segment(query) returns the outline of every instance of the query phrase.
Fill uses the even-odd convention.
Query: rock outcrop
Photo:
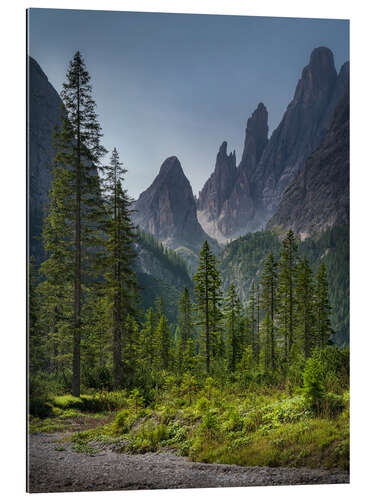
[[[349,96],[347,92],[342,98],[335,110],[333,119],[324,140],[306,161],[304,167],[299,171],[290,185],[285,191],[278,209],[267,225],[268,229],[278,229],[285,230],[290,228],[300,235],[302,239],[325,230],[336,224],[349,224]]]
[[[221,234],[234,238],[242,234],[256,229],[260,223],[256,217],[256,204],[254,203],[256,194],[255,187],[252,178],[256,167],[268,142],[268,113],[266,107],[261,102],[248,120],[246,129],[244,149],[241,161],[238,168],[238,174],[233,188],[230,195],[223,205],[218,224]]]
[[[227,155],[227,142],[222,144],[216,159],[215,169],[199,194],[197,205],[199,220],[206,232],[221,242],[226,242],[227,235],[236,236],[238,220],[251,220],[254,214],[254,206],[252,202],[253,194],[250,179],[267,143],[268,137],[268,113],[264,104],[260,103],[252,115],[248,120],[245,135],[244,148],[240,165],[236,168],[236,160],[234,152]]]
[[[176,155],[166,159],[160,169],[159,173],[149,188],[141,194],[135,204],[134,222],[169,247],[174,249],[185,247],[198,252],[204,240],[209,238],[202,228],[198,221],[196,213],[196,205],[191,186],[183,171],[180,163]]]
[[[51,173],[50,169],[54,157],[53,136],[54,127],[60,123],[62,107],[62,102],[58,94],[39,65],[33,58],[29,56],[28,61],[28,170],[29,195],[28,199],[29,221],[29,235],[30,253],[39,263],[43,258],[44,253],[41,238],[43,221],[48,205],[48,196],[51,180]]]
[[[208,205],[207,198],[208,186],[216,179],[215,172],[211,177],[200,194],[198,202],[198,217],[206,231],[221,241],[227,241],[244,234],[261,228],[276,211],[284,191],[304,164],[307,158],[323,140],[330,124],[333,112],[342,96],[347,92],[349,84],[349,64],[345,63],[337,76],[332,52],[328,48],[320,47],[313,50],[309,63],[303,70],[292,100],[288,106],[279,125],[272,134],[271,138],[267,142],[267,111],[261,103],[248,122],[244,150],[240,164],[233,175],[226,191],[221,186],[221,192],[231,192],[225,201],[220,200],[220,210],[218,214],[206,207],[214,205],[213,200]],[[214,193],[215,189],[209,191]]]
[[[230,196],[236,181],[238,172],[236,165],[236,156],[234,151],[227,155],[227,142],[223,142],[217,155],[214,172],[213,172],[200,193],[197,202],[197,212],[199,221],[206,232],[219,241],[221,240],[221,232],[218,226],[218,221],[224,205]]]

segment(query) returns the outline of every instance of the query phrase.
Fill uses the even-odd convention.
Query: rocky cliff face
[[[241,162],[230,185],[230,196],[220,204],[221,209],[217,216],[213,210],[207,212],[207,186],[215,177],[211,177],[200,194],[198,204],[198,217],[207,232],[223,242],[262,227],[278,208],[283,193],[310,154],[322,141],[326,133],[336,105],[348,88],[349,80],[349,63],[344,64],[337,76],[332,52],[328,48],[322,47],[313,50],[309,63],[303,70],[293,97],[279,125],[267,142],[267,111],[261,103],[248,122],[244,150]]]
[[[41,238],[43,219],[45,215],[48,203],[48,196],[51,179],[50,169],[54,155],[53,140],[54,127],[60,123],[60,119],[62,107],[62,102],[58,94],[34,58],[28,57],[28,150],[29,210],[30,250],[30,255],[34,256],[38,263],[43,259],[43,248]]]
[[[227,142],[223,143],[218,153],[214,171],[200,193],[197,204],[198,218],[203,228],[220,242],[225,242],[228,235],[233,236],[237,233],[238,220],[249,220],[254,216],[254,207],[252,203],[253,191],[250,179],[267,143],[268,129],[268,113],[263,103],[260,103],[252,115],[248,120],[245,135],[244,148],[241,161],[237,169],[236,164],[235,152],[228,156],[226,152]]]
[[[160,169],[159,173],[150,187],[141,194],[135,205],[135,211],[134,219],[135,223],[171,248],[175,249],[181,246],[195,250],[199,250],[204,240],[208,238],[197,220],[196,205],[191,186],[184,173],[177,157],[173,156],[166,159]]]
[[[335,110],[333,119],[324,140],[306,161],[304,167],[299,171],[290,185],[285,191],[278,209],[267,225],[268,229],[276,228],[285,230],[290,228],[301,235],[302,239],[327,229],[338,223],[349,224],[349,96],[347,92],[342,98]]]
[[[223,206],[230,196],[236,181],[238,172],[236,166],[236,156],[234,151],[227,155],[227,142],[223,142],[217,155],[214,172],[213,172],[200,193],[197,202],[197,212],[199,221],[206,232],[221,241],[221,232],[218,226],[218,221],[223,209]]]
[[[259,225],[257,218],[255,199],[256,192],[254,184],[252,180],[256,167],[263,153],[268,141],[268,113],[266,107],[261,102],[248,120],[246,129],[244,149],[241,161],[238,168],[238,173],[236,181],[230,195],[224,204],[223,208],[218,224],[219,229],[222,234],[234,238],[242,234],[256,229]]]
[[[326,48],[321,47],[314,50],[311,55],[309,64],[303,69],[301,78],[297,85],[294,97],[288,107],[280,124],[272,135],[269,143],[257,167],[253,180],[257,187],[259,209],[263,211],[266,217],[272,215],[278,207],[283,192],[290,183],[296,173],[303,165],[307,157],[322,141],[334,109],[344,90],[345,82],[345,71],[344,67],[339,79],[335,69],[332,51]]]

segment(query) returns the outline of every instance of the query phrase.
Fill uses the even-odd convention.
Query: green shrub
[[[125,434],[129,432],[131,427],[135,420],[135,416],[131,413],[129,409],[124,409],[117,414],[112,426],[113,426],[113,431],[117,434]]]
[[[201,436],[207,437],[209,439],[213,439],[218,435],[220,431],[220,427],[218,421],[217,415],[211,411],[209,411],[203,415],[201,424],[199,425],[198,432]]]
[[[48,381],[40,375],[38,374],[36,375],[31,375],[29,381],[29,412],[32,416],[40,418],[45,418],[52,415],[52,406],[50,402]]]
[[[238,431],[242,430],[243,423],[244,423],[243,419],[240,414],[236,410],[232,409],[230,411],[223,415],[223,419],[222,428],[225,432]]]
[[[135,432],[129,436],[129,441],[126,447],[126,451],[133,453],[140,453],[153,452],[157,451],[158,447],[163,445],[170,437],[168,427],[164,424],[155,424],[150,421],[143,425]]]
[[[33,399],[30,399],[29,404],[29,412],[32,416],[40,418],[45,418],[51,416],[53,413],[53,408],[52,404],[47,401],[43,398],[34,397]]]
[[[203,396],[197,400],[196,407],[197,410],[202,413],[202,412],[206,412],[209,408],[210,406],[210,402],[207,398]]]
[[[345,403],[344,396],[336,394],[330,392],[325,395],[323,403],[323,412],[329,417],[334,417],[341,413],[345,407]]]
[[[324,398],[324,378],[321,360],[318,353],[314,353],[312,357],[307,360],[303,375],[303,379],[304,383],[302,391],[306,402],[317,415],[321,412]]]

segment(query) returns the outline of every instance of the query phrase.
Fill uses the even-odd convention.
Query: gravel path
[[[349,474],[342,471],[329,471],[291,468],[245,467],[226,465],[194,463],[171,453],[149,453],[142,455],[130,455],[116,452],[106,448],[93,455],[73,452],[70,448],[70,444],[56,442],[65,435],[38,433],[29,437],[29,469],[30,475],[29,492],[44,492],[155,489],[188,488],[275,485],[349,483]],[[64,447],[65,451],[58,451],[59,447]]]

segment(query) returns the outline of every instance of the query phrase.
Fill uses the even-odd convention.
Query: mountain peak
[[[221,154],[227,156],[227,141],[223,141],[223,142],[220,147],[219,150],[219,154]]]
[[[253,114],[261,112],[267,112],[267,109],[263,102],[260,102],[257,107]]]
[[[310,60],[309,65],[312,67],[316,67],[320,66],[327,67],[334,67],[334,57],[332,51],[326,47],[322,46],[314,49],[313,50],[310,56]]]
[[[159,175],[167,175],[172,173],[176,174],[180,174],[184,175],[184,173],[181,164],[179,160],[176,156],[171,156],[166,159],[162,164],[159,171]]]
[[[183,171],[181,164],[176,156],[170,156],[162,164],[158,174],[149,188],[142,192],[135,205],[134,222],[171,248],[185,247],[199,249],[202,243],[207,236],[203,231],[197,220],[196,205],[191,186]]]
[[[260,102],[255,110],[248,119],[246,129],[244,148],[240,166],[245,166],[249,169],[253,168],[258,161],[267,143],[268,137],[268,112],[263,102]]]

